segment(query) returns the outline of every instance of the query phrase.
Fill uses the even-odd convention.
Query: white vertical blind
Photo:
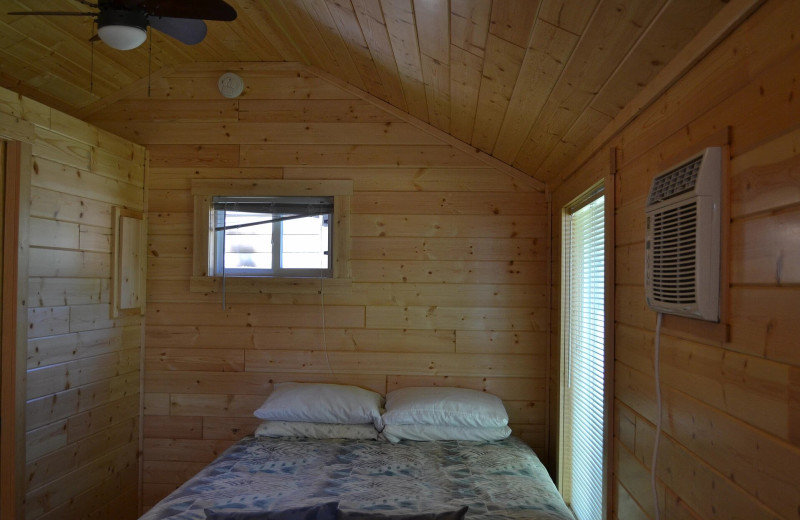
[[[563,332],[564,388],[562,398],[562,493],[579,520],[601,520],[604,516],[603,475],[604,470],[605,388],[604,376],[605,372],[604,340],[605,334],[605,284],[604,197],[601,195],[566,213],[564,235],[564,272],[565,292],[563,312]]]

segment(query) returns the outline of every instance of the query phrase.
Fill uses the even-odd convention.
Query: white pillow
[[[253,413],[257,418],[268,420],[313,422],[324,423],[357,424],[374,423],[380,419],[382,398],[378,393],[358,387],[346,385],[286,382],[274,384],[274,389],[265,402]]]
[[[494,428],[508,425],[508,415],[500,399],[496,396],[480,391],[451,387],[408,387],[389,392],[386,397],[386,410],[381,419],[383,425],[418,424],[433,424],[437,425]]]
[[[255,432],[255,437],[302,437],[318,439],[354,439],[361,440],[366,439],[377,440],[378,432],[372,423],[366,424],[342,424],[320,423],[288,421],[265,421],[259,425]]]
[[[505,439],[511,434],[511,430],[508,426],[481,428],[476,428],[460,426],[447,426],[435,425],[416,424],[412,425],[386,425],[381,434],[389,442],[395,443],[401,440],[426,441],[454,440],[471,441],[493,441]]]

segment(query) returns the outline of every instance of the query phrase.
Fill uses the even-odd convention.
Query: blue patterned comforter
[[[181,519],[205,519],[203,508],[277,510],[338,500],[341,509],[378,511],[385,514],[447,511],[468,505],[468,520],[509,519],[569,519],[573,518],[541,463],[531,449],[514,436],[503,441],[483,443],[456,441],[418,442],[403,441],[397,444],[367,440],[320,440],[303,438],[273,439],[248,437],[234,445],[208,466],[145,514],[142,520]]]

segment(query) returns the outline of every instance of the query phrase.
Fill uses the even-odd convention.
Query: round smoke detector
[[[243,80],[239,75],[228,72],[221,76],[218,81],[218,87],[221,94],[227,98],[236,98],[242,93],[244,86]]]

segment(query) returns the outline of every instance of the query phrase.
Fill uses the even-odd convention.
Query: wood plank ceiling
[[[149,43],[133,51],[116,51],[99,42],[92,51],[88,41],[94,30],[92,18],[11,16],[6,11],[43,10],[86,11],[78,0],[0,0],[0,84],[76,116],[90,113],[102,100],[165,68],[204,62],[296,61],[316,67],[368,93],[542,181],[549,181],[600,131],[725,4],[728,0],[227,0],[239,12],[236,22],[209,22],[208,38],[196,46],[185,46],[155,31]]]

